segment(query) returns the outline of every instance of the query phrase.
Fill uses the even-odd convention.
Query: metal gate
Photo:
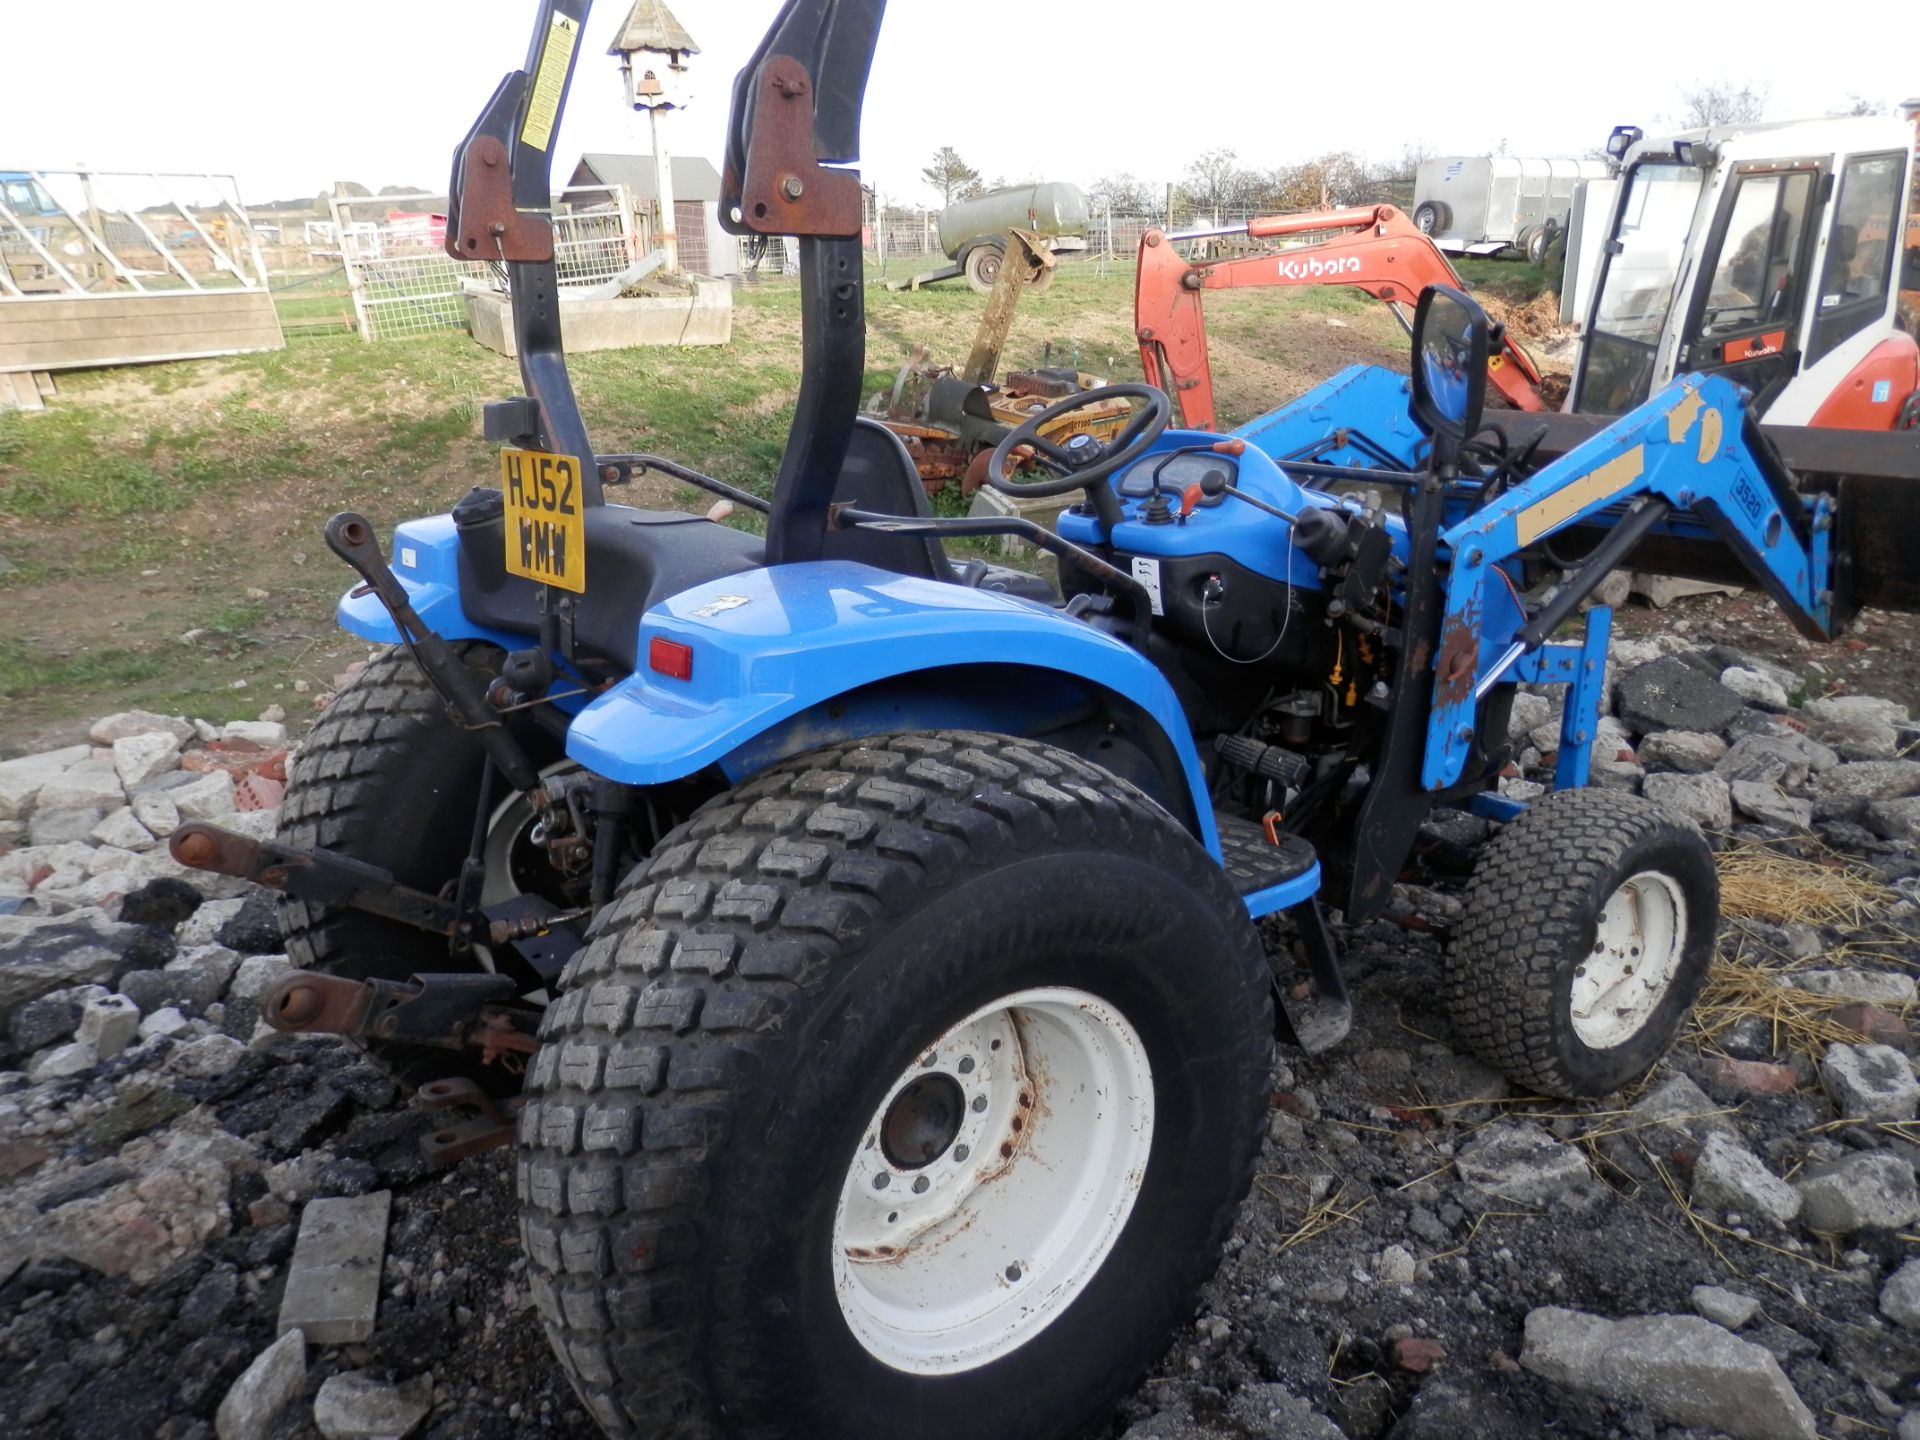
[[[709,274],[709,250],[704,206],[701,202],[676,200],[674,204],[674,221],[680,269],[698,274]]]
[[[493,285],[500,279],[500,268],[490,261],[457,261],[445,253],[447,196],[433,193],[368,197],[330,196],[334,228],[362,337],[374,341],[469,327],[465,290],[470,283]],[[636,214],[625,187],[594,186],[556,194],[554,220],[556,266],[561,287],[591,285],[615,278],[650,249],[646,218]],[[568,196],[575,193],[591,208],[570,209]]]

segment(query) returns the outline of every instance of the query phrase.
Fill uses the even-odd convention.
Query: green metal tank
[[[943,253],[956,260],[971,241],[1003,235],[1012,228],[1032,230],[1046,238],[1085,237],[1089,224],[1089,203],[1083,191],[1069,183],[1051,182],[998,189],[948,206],[938,218],[938,234]]]

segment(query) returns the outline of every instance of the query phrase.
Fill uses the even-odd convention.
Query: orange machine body
[[[1413,305],[1427,285],[1463,285],[1444,253],[1395,206],[1382,205],[1255,218],[1244,233],[1256,239],[1337,231],[1331,238],[1267,253],[1211,262],[1188,262],[1162,231],[1150,230],[1142,239],[1137,267],[1135,313],[1136,333],[1146,377],[1171,395],[1183,425],[1200,429],[1216,429],[1215,405],[1201,298],[1205,290],[1337,284],[1359,289],[1387,303]],[[1497,391],[1518,410],[1540,411],[1539,373],[1518,346],[1505,339],[1489,361],[1489,379]]]

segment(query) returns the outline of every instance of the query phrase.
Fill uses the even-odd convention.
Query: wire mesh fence
[[[447,196],[425,194],[330,198],[331,226],[347,274],[360,333],[369,342],[468,327],[466,288],[471,283],[504,286],[504,268],[490,261],[457,261],[445,253]],[[584,287],[614,279],[648,252],[650,227],[622,187],[596,187],[576,197],[588,203],[574,210],[567,190],[556,195],[554,221],[556,270],[561,288]]]
[[[1149,229],[1183,235],[1191,232],[1228,231],[1270,211],[1242,209],[1197,210],[1185,205],[1171,219],[1163,212],[1120,212],[1098,209],[1090,216],[1082,244],[1058,254],[1063,263],[1132,264]],[[889,279],[950,264],[941,246],[938,228],[939,212],[887,206],[869,214],[865,235],[866,260]],[[1248,249],[1315,243],[1331,232],[1291,235],[1284,241],[1253,241],[1244,236],[1210,235],[1181,242],[1181,250],[1191,258],[1217,258]]]

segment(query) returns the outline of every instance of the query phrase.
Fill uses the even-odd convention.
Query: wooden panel
[[[285,343],[269,293],[230,290],[82,299],[0,301],[0,370],[53,370],[281,349]]]

